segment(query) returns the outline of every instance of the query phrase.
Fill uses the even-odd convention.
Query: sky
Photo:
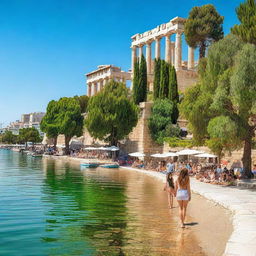
[[[56,100],[64,96],[86,95],[86,83],[85,74],[96,69],[98,65],[107,64],[112,64],[121,68],[126,71],[130,68],[131,62],[130,37],[137,33],[142,33],[172,19],[177,16],[186,18],[192,6],[199,6],[210,3],[215,5],[218,12],[225,17],[223,26],[225,34],[229,33],[232,25],[239,23],[234,9],[242,2],[238,0],[157,0],[150,0],[144,1],[128,0],[99,0],[95,1],[87,0],[0,0],[0,121],[5,127],[11,121],[20,119],[21,114],[40,111],[45,111],[48,103],[52,99]],[[185,60],[187,53],[186,47],[183,47],[183,55]]]

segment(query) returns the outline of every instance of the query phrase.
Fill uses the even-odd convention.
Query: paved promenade
[[[256,256],[256,191],[249,190],[230,187],[225,187],[217,185],[213,185],[200,182],[192,178],[191,181],[191,188],[193,192],[201,195],[208,199],[213,201],[232,211],[233,215],[233,232],[227,243],[224,256]],[[149,175],[165,182],[165,175],[157,172],[149,171],[126,167],[121,167],[125,169],[137,171]]]

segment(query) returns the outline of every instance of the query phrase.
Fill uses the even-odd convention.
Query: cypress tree
[[[142,55],[141,58],[139,66],[139,72],[138,89],[138,100],[136,104],[139,104],[141,102],[145,102],[147,97],[147,68],[146,61],[144,55]]]
[[[153,96],[155,101],[158,97],[159,99],[160,85],[160,77],[161,73],[160,75],[161,69],[161,62],[160,58],[154,60],[154,87]]]
[[[138,92],[139,84],[139,78],[140,74],[139,69],[139,62],[136,58],[136,60],[134,64],[133,81],[133,85],[132,89],[133,93],[133,100],[135,104],[139,104],[139,96]]]
[[[163,99],[168,97],[169,85],[169,64],[167,63],[163,60],[161,60],[161,64],[160,81],[160,91],[159,96],[162,100]]]
[[[172,119],[172,123],[175,124],[177,123],[177,120],[179,116],[179,112],[178,107],[179,99],[178,88],[176,72],[175,67],[171,65],[169,65],[169,88],[168,99],[170,99],[171,100],[173,104]]]
[[[171,101],[175,101],[179,102],[178,88],[177,81],[176,71],[174,67],[175,66],[169,65],[169,86],[168,97]]]

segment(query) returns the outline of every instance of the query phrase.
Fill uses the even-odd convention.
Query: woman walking
[[[174,182],[171,171],[170,173],[167,173],[166,178],[166,184],[164,188],[164,190],[166,190],[167,191],[168,199],[169,208],[173,208],[173,197],[175,197],[175,187]]]
[[[179,205],[179,210],[181,223],[181,227],[183,228],[185,227],[184,223],[186,215],[186,211],[188,203],[191,199],[190,181],[189,179],[188,170],[185,168],[183,168],[180,172],[175,184],[176,197]]]

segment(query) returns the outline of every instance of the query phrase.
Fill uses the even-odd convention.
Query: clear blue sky
[[[84,74],[93,70],[100,64],[112,64],[122,67],[125,71],[130,68],[131,55],[130,50],[130,37],[137,33],[141,33],[158,25],[166,22],[176,16],[187,17],[190,9],[194,6],[198,6],[209,3],[214,4],[221,15],[225,16],[224,25],[225,34],[229,33],[230,29],[237,21],[235,9],[241,1],[237,0],[207,0],[157,0],[138,1],[132,0],[127,1],[122,0],[114,1],[100,0],[96,1],[80,0],[0,0],[0,7],[0,122],[6,123],[19,119],[21,114],[36,111],[45,111],[48,101],[65,96],[81,95],[86,93],[85,80]]]

